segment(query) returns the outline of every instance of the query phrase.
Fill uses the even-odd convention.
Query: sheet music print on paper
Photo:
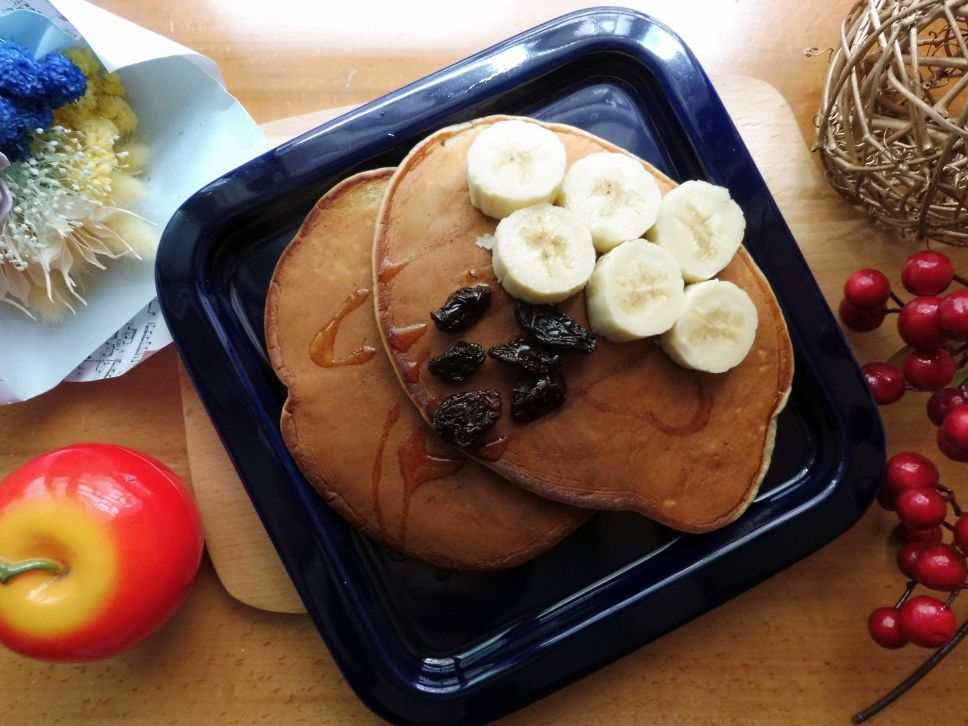
[[[163,319],[158,300],[153,300],[74,370],[65,380],[73,382],[84,382],[104,379],[121,375],[145,358],[173,341]]]
[[[4,15],[17,10],[29,10],[40,14],[47,18],[58,28],[70,36],[76,38],[81,37],[66,18],[60,13],[46,0],[0,0],[0,16]]]

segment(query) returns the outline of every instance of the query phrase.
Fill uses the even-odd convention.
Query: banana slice
[[[682,313],[684,304],[684,284],[678,263],[668,251],[642,239],[634,239],[622,243],[598,259],[586,289],[586,303],[589,322],[594,331],[614,342],[625,342],[663,333],[673,325]]]
[[[565,173],[566,155],[564,146],[555,133],[534,123],[515,119],[494,123],[477,136],[467,153],[467,180],[471,203],[483,213],[496,219],[502,219],[518,209],[554,200]]]
[[[540,204],[516,211],[500,221],[495,231],[492,253],[492,265],[495,275],[509,294],[516,298],[533,303],[549,303],[561,301],[576,293],[585,286],[595,267],[596,254],[589,229],[574,213],[566,209],[548,204]]]
[[[654,223],[659,212],[662,196],[654,177],[645,170],[641,163],[624,154],[598,151],[575,162],[565,175],[557,203],[578,213],[590,227],[596,248],[600,252],[607,252],[623,242],[642,237]]]
[[[660,337],[660,343],[670,358],[683,367],[714,373],[722,373],[738,365],[748,354],[753,344],[758,324],[757,310],[749,295],[733,283],[714,279],[686,286],[684,294],[684,311],[672,327]]]
[[[670,251],[679,262],[686,282],[696,282],[709,279],[723,269],[731,260],[742,242],[745,231],[745,219],[741,209],[731,198],[727,189],[704,181],[692,180],[684,183],[667,193],[663,198],[655,225],[647,232],[647,238]]]

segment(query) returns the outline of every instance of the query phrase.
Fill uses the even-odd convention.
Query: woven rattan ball
[[[843,21],[840,46],[832,52],[818,120],[817,146],[829,181],[847,200],[906,237],[968,245],[968,67],[968,0],[860,0]]]

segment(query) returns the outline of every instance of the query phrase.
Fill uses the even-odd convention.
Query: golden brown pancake
[[[380,346],[369,289],[371,249],[375,217],[392,168],[352,176],[332,190],[318,202],[280,259],[271,282],[266,309],[266,338],[272,365],[289,392],[281,418],[283,436],[301,471],[333,508],[368,535],[408,555],[439,566],[463,569],[489,569],[516,565],[550,548],[589,517],[589,512],[540,498],[507,482],[436,438],[406,399]]]
[[[472,207],[466,185],[466,154],[472,142],[486,126],[507,117],[490,117],[438,131],[415,147],[392,177],[378,220],[374,249],[374,279],[378,317],[384,342],[404,389],[428,422],[440,400],[460,390],[494,388],[503,394],[504,412],[496,425],[470,453],[506,478],[536,493],[567,503],[594,508],[635,510],[678,530],[699,532],[719,528],[739,516],[755,495],[771,458],[776,418],[790,391],[793,367],[792,345],[778,303],[762,273],[743,248],[719,277],[745,288],[757,306],[760,322],[753,348],[743,363],[723,375],[685,370],[672,362],[652,340],[617,344],[600,339],[598,350],[590,355],[571,354],[561,368],[570,388],[566,402],[557,410],[531,423],[516,423],[509,415],[514,372],[491,359],[468,381],[459,385],[440,382],[428,374],[424,362],[461,338],[489,347],[524,335],[514,318],[515,301],[505,293],[491,271],[490,252],[476,244],[480,236],[492,234],[497,223]],[[458,335],[440,332],[428,317],[459,287],[484,283],[493,289],[490,310],[480,323]],[[623,150],[571,126],[544,124],[558,134],[566,147],[569,164],[593,152]],[[583,293],[561,304],[564,310],[587,326]],[[644,161],[664,192],[675,184]]]

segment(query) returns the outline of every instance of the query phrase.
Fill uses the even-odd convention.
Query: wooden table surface
[[[892,516],[874,507],[851,531],[819,552],[687,626],[505,719],[508,723],[815,724],[847,723],[850,715],[901,679],[926,656],[924,650],[882,651],[869,642],[864,623],[871,608],[892,602],[902,589],[902,576],[893,569]],[[186,604],[163,630],[124,656],[86,665],[47,664],[0,652],[0,720],[3,724],[88,724],[377,723],[347,686],[307,617],[270,614],[241,605],[226,594],[207,562]],[[292,0],[258,1],[97,0],[96,4],[206,54],[221,64],[228,87],[259,123],[325,108],[365,102],[537,23],[583,6],[584,2],[495,0],[478,4],[436,1],[327,3]],[[833,44],[851,0],[671,0],[627,4],[657,16],[682,35],[711,74],[745,74],[768,81],[786,97],[809,144],[826,68],[825,58],[805,58],[803,48]],[[189,479],[175,352],[168,348],[120,379],[90,384],[65,384],[31,401],[0,408],[0,476],[43,451],[82,440],[118,443],[149,451]],[[876,723],[912,723],[929,715],[937,723],[965,723],[961,700],[968,654],[963,647]],[[910,447],[933,454],[932,433],[919,398],[884,412],[892,452]],[[851,250],[892,242],[861,224]],[[876,356],[878,340],[853,336],[861,359]],[[957,487],[965,466],[941,461],[945,479]],[[839,282],[822,278],[823,290],[834,299]]]

